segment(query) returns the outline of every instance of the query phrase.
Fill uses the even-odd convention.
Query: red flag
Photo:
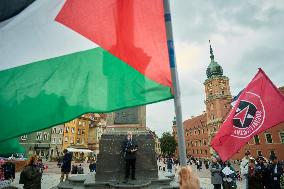
[[[271,81],[261,68],[258,72],[253,79],[247,86],[243,91],[238,100],[236,104],[232,109],[228,115],[228,116],[220,128],[220,129],[214,138],[211,142],[212,147],[215,149],[223,161],[227,160],[231,157],[242,147],[254,136],[284,121],[284,97],[277,88]]]

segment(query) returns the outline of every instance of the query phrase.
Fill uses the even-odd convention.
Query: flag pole
[[[173,36],[171,18],[170,7],[169,0],[164,0],[164,15],[166,27],[167,44],[170,64],[171,75],[173,86],[174,97],[174,101],[176,117],[177,132],[178,138],[178,146],[181,166],[187,166],[186,157],[185,142],[184,137],[184,133],[182,119],[182,114],[180,98],[180,92],[178,76],[176,65],[175,53]]]

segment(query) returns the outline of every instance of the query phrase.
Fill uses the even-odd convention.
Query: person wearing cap
[[[249,161],[250,153],[248,150],[245,154],[245,156],[242,160],[240,166],[241,175],[243,175],[245,180],[246,186],[245,188],[248,189],[248,175]]]
[[[127,183],[129,178],[130,172],[130,166],[132,170],[131,174],[131,178],[132,180],[136,180],[135,174],[136,160],[136,153],[138,149],[138,146],[136,141],[133,137],[132,132],[129,131],[127,134],[127,138],[123,141],[123,146],[124,158],[126,162],[125,173],[125,178],[123,182],[123,183]]]
[[[221,186],[223,182],[222,180],[222,176],[221,174],[222,168],[220,164],[218,163],[217,159],[220,159],[216,156],[213,156],[212,158],[212,162],[209,167],[209,169],[211,173],[211,184],[213,184],[214,188],[215,189],[221,189]]]
[[[271,154],[270,159],[272,162],[272,163],[269,168],[269,171],[271,183],[273,189],[280,189],[280,178],[283,172],[282,166],[279,163],[276,156]]]

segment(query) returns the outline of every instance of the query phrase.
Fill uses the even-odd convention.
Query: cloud
[[[198,1],[179,0],[171,2],[171,6],[176,53],[181,92],[181,97],[183,116],[183,120],[189,119],[193,115],[195,116],[201,114],[205,109],[205,95],[203,82],[206,80],[206,69],[209,64],[209,47],[208,40],[211,40],[216,61],[223,67],[224,73],[230,80],[231,94],[235,95],[246,86],[257,72],[257,68],[261,67],[275,84],[279,87],[284,85],[284,80],[282,71],[284,66],[284,26],[282,23],[284,19],[284,4],[282,0],[267,1],[263,0],[241,1],[228,0],[226,1],[220,0],[210,1],[212,0]],[[156,131],[160,135],[166,131],[171,131],[172,121],[175,114],[174,109],[173,101],[168,101],[147,106],[147,126]]]

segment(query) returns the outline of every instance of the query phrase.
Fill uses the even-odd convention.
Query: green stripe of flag
[[[19,136],[25,133],[39,130],[71,120],[79,115],[90,112],[108,112],[119,109],[123,107],[131,107],[137,105],[142,105],[173,98],[169,87],[157,83],[147,78],[133,68],[101,48],[97,48],[37,62],[6,70],[0,72],[0,121],[2,129],[0,133],[0,141]]]

